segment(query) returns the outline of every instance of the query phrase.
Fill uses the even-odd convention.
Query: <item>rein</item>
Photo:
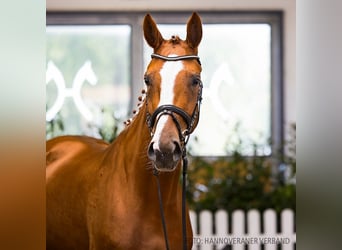
[[[183,248],[185,250],[187,249],[186,215],[186,178],[188,162],[186,151],[186,145],[194,128],[194,124],[199,117],[200,111],[200,106],[202,99],[202,91],[203,85],[200,81],[200,87],[199,92],[197,97],[197,101],[191,116],[186,112],[180,108],[174,105],[161,105],[151,115],[147,110],[146,117],[146,121],[152,137],[154,133],[153,129],[161,116],[164,115],[170,115],[172,118],[177,128],[181,144],[182,144],[182,164],[183,168],[182,175],[182,226]],[[160,183],[159,178],[159,171],[154,168],[153,173],[156,176],[157,182],[158,195],[160,211],[163,229],[165,244],[167,250],[169,250],[169,244],[166,224],[161,193]],[[152,54],[151,57],[167,61],[192,60],[196,59],[201,66],[200,58],[196,55],[190,55],[170,57],[164,56],[157,54]],[[179,115],[183,119],[187,126],[183,132],[181,126],[175,114]],[[147,106],[147,99],[146,104]]]
[[[186,207],[186,178],[188,161],[186,155],[186,151],[184,147],[182,158],[183,162],[182,181],[182,230],[183,246],[183,250],[187,250],[187,242],[186,223],[186,215],[185,211]],[[162,199],[161,192],[159,177],[159,171],[154,168],[153,171],[153,175],[155,175],[157,182],[158,198],[161,217],[165,242],[166,250],[169,250],[169,244],[165,218]]]

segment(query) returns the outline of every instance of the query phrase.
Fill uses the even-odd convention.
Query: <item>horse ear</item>
[[[156,49],[160,46],[164,39],[159,31],[155,22],[151,16],[150,14],[147,14],[144,19],[143,25],[144,35],[146,41],[152,48]]]
[[[191,47],[194,49],[198,47],[199,43],[201,42],[202,36],[202,25],[201,20],[198,14],[194,12],[188,21],[187,26],[187,34],[186,41],[189,45]]]

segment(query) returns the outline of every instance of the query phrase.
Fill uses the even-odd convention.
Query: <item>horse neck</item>
[[[146,123],[146,105],[143,104],[138,114],[134,117],[132,122],[125,129],[116,139],[110,147],[112,147],[112,152],[115,158],[112,162],[119,163],[118,158],[123,162],[122,166],[116,166],[120,168],[121,178],[126,179],[125,186],[130,187],[130,192],[135,193],[144,199],[143,195],[153,195],[154,197],[157,189],[156,184],[155,177],[153,174],[152,162],[148,158],[147,151],[151,138],[149,130]],[[178,165],[175,171],[167,173],[160,173],[159,178],[163,196],[163,200],[171,202],[177,197],[175,194],[179,185],[180,167]],[[152,198],[157,201],[156,197]],[[152,189],[150,193],[148,189]]]

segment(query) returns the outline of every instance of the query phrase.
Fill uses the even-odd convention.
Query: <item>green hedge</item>
[[[281,177],[272,175],[272,160],[265,157],[256,157],[252,159],[238,155],[233,155],[232,157],[222,158],[212,161],[199,157],[192,157],[188,170],[188,182],[187,197],[190,208],[197,211],[205,209],[213,211],[220,209],[231,211],[238,209],[248,210],[253,208],[261,210],[272,208],[279,211],[285,208],[290,208],[295,210],[296,202],[296,188],[294,184],[285,184]]]
[[[296,125],[292,124],[290,130],[290,139],[284,143],[284,149],[287,153],[276,153],[273,157],[259,156],[244,157],[237,150],[230,156],[213,159],[201,157],[190,157],[190,161],[188,169],[188,181],[187,198],[190,208],[197,211],[205,209],[213,211],[220,209],[224,209],[230,211],[241,209],[246,211],[250,209],[257,209],[262,211],[268,208],[274,208],[277,212],[289,207],[295,211],[296,205],[296,186],[294,182],[287,181],[293,179],[296,169],[296,161],[295,154],[296,146],[295,139]],[[285,167],[291,170],[292,174],[286,177],[279,166]]]

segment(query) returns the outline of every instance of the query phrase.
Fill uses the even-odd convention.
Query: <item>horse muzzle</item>
[[[178,141],[173,140],[167,143],[157,143],[152,141],[149,146],[148,151],[148,155],[149,159],[153,162],[154,166],[155,169],[162,172],[167,172],[174,171],[176,168],[182,156],[182,152],[181,147]]]

